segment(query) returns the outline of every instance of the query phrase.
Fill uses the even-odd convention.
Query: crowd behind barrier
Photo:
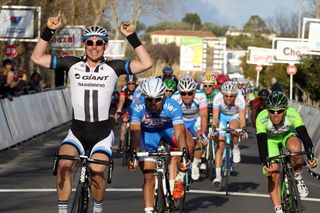
[[[315,157],[320,160],[320,110],[311,106],[300,103],[301,102],[291,101],[290,106],[296,109],[301,115],[304,121],[304,123],[313,142],[314,148]],[[320,176],[320,166],[319,164],[316,168],[310,170],[316,175]]]
[[[27,95],[16,97],[11,101],[7,99],[1,99],[0,114],[0,150],[6,149],[47,131],[62,124],[66,123],[71,120],[72,116],[71,107],[71,101],[69,92],[65,89],[60,89],[58,90],[53,90]]]

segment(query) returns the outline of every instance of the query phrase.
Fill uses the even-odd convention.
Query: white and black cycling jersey
[[[90,68],[86,63],[86,59],[70,56],[62,57],[52,56],[50,68],[56,70],[64,70],[68,72],[68,76],[70,80],[71,99],[73,111],[73,118],[77,120],[89,122],[95,122],[107,120],[109,117],[109,109],[111,104],[113,91],[118,78],[122,74],[131,74],[130,65],[130,61],[120,60],[103,61],[94,68]]]

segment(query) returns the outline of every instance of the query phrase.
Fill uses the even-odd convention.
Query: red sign
[[[255,68],[257,72],[261,72],[263,70],[263,66],[261,65],[256,65],[256,68]]]
[[[13,58],[17,56],[18,52],[17,47],[14,45],[8,45],[6,46],[5,46],[4,50],[4,54],[6,57],[10,57]]]
[[[297,71],[297,69],[295,65],[289,65],[287,68],[287,73],[290,75],[295,75]]]

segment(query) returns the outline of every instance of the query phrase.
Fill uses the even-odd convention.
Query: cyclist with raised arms
[[[295,109],[288,106],[288,101],[286,97],[283,93],[277,91],[269,94],[266,104],[268,108],[260,112],[256,120],[256,131],[260,156],[262,163],[264,175],[268,176],[268,190],[276,213],[283,213],[281,204],[279,180],[280,172],[280,166],[278,162],[273,162],[268,167],[267,158],[279,155],[279,150],[278,145],[280,144],[290,152],[301,152],[302,147],[301,142],[303,143],[305,151],[307,152],[308,158],[307,164],[312,168],[317,167],[317,162],[314,157],[313,152],[313,144],[300,115]],[[309,192],[302,178],[302,169],[303,157],[300,155],[292,157],[294,162],[295,178],[298,187],[299,193],[301,197],[306,197]]]
[[[206,145],[207,141],[204,139],[207,132],[207,118],[208,120],[207,102],[206,97],[204,93],[196,89],[197,84],[191,76],[187,75],[178,81],[178,91],[173,94],[172,98],[176,100],[182,109],[183,117],[186,129],[191,133],[193,137],[197,137],[196,144],[193,149],[194,155],[191,172],[191,178],[194,180],[198,180],[200,176],[200,172],[199,168],[201,161],[201,154],[200,143]],[[191,142],[187,137],[187,142],[189,145],[194,143],[192,139]]]
[[[186,131],[185,133],[184,123],[180,107],[177,102],[170,98],[164,96],[165,90],[165,86],[160,78],[149,78],[141,85],[141,90],[144,96],[144,102],[136,102],[131,105],[130,121],[131,139],[132,150],[143,151],[157,151],[158,146],[161,139],[164,139],[169,145],[180,149],[187,148],[185,137]],[[155,159],[151,157],[139,158],[139,164],[144,176],[143,194],[144,202],[144,211],[147,213],[153,212],[154,200],[155,176],[154,174],[156,169]],[[181,186],[186,170],[180,163],[180,170],[177,183],[181,184],[174,187],[181,193],[183,193],[183,186]],[[173,185],[177,172],[170,170],[169,173],[170,175],[169,180],[174,181],[169,185]],[[172,158],[170,163],[176,166],[170,167],[177,170],[178,159]],[[138,166],[136,163],[134,166],[134,161],[129,161],[129,168],[134,168]],[[176,190],[173,190],[173,197],[175,197]]]
[[[129,107],[133,100],[133,95],[136,89],[137,85],[137,79],[135,75],[127,75],[125,79],[126,80],[126,84],[121,89],[119,101],[117,107],[117,112],[115,116],[115,120],[117,121],[121,115],[122,117],[122,125],[121,125],[118,149],[121,153],[122,151],[122,144],[125,138],[125,131],[127,124],[129,121]]]
[[[233,81],[227,81],[222,85],[221,89],[221,93],[217,94],[213,101],[213,116],[212,125],[213,129],[216,127],[222,128],[226,128],[227,122],[229,122],[232,129],[238,128],[242,128],[243,132],[242,136],[244,139],[247,135],[245,129],[246,125],[245,114],[245,101],[243,96],[238,93],[237,83]],[[225,142],[225,132],[219,132],[219,136],[217,145],[216,154],[215,164],[216,170],[216,178],[212,181],[216,186],[220,185],[222,179],[221,176],[221,172],[222,160]],[[235,133],[232,133],[233,153],[233,160],[236,164],[240,162],[240,151],[238,142],[239,135]]]
[[[134,26],[129,23],[125,23],[121,24],[120,29],[122,33],[135,50],[138,60],[127,61],[121,60],[104,61],[103,55],[108,43],[108,34],[105,28],[96,25],[87,27],[82,35],[82,39],[84,43],[86,56],[82,58],[71,56],[59,57],[55,55],[51,55],[47,53],[49,42],[57,28],[61,26],[62,22],[60,11],[57,16],[49,17],[47,22],[47,26],[42,34],[33,51],[31,59],[38,65],[55,70],[67,70],[70,81],[71,100],[73,111],[73,117],[70,130],[67,136],[63,141],[59,149],[59,154],[76,156],[85,154],[85,150],[92,148],[90,156],[94,159],[107,160],[110,158],[112,153],[111,148],[114,139],[114,135],[110,127],[109,116],[109,111],[113,90],[119,75],[126,74],[138,73],[148,69],[152,66],[152,60],[144,47],[134,32]],[[75,162],[68,160],[60,160],[58,166],[56,183],[59,213],[67,213],[68,201],[72,187],[71,180],[72,172]],[[90,167],[92,171],[91,182],[91,193],[94,200],[94,212],[98,213],[102,212],[102,203],[106,186],[104,175],[106,168],[104,165],[92,164]]]

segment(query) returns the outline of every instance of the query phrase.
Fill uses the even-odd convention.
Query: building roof
[[[191,36],[208,37],[215,37],[215,36],[212,32],[208,31],[200,31],[182,30],[161,30],[157,31],[153,31],[148,33],[151,35],[164,35],[181,36]]]

